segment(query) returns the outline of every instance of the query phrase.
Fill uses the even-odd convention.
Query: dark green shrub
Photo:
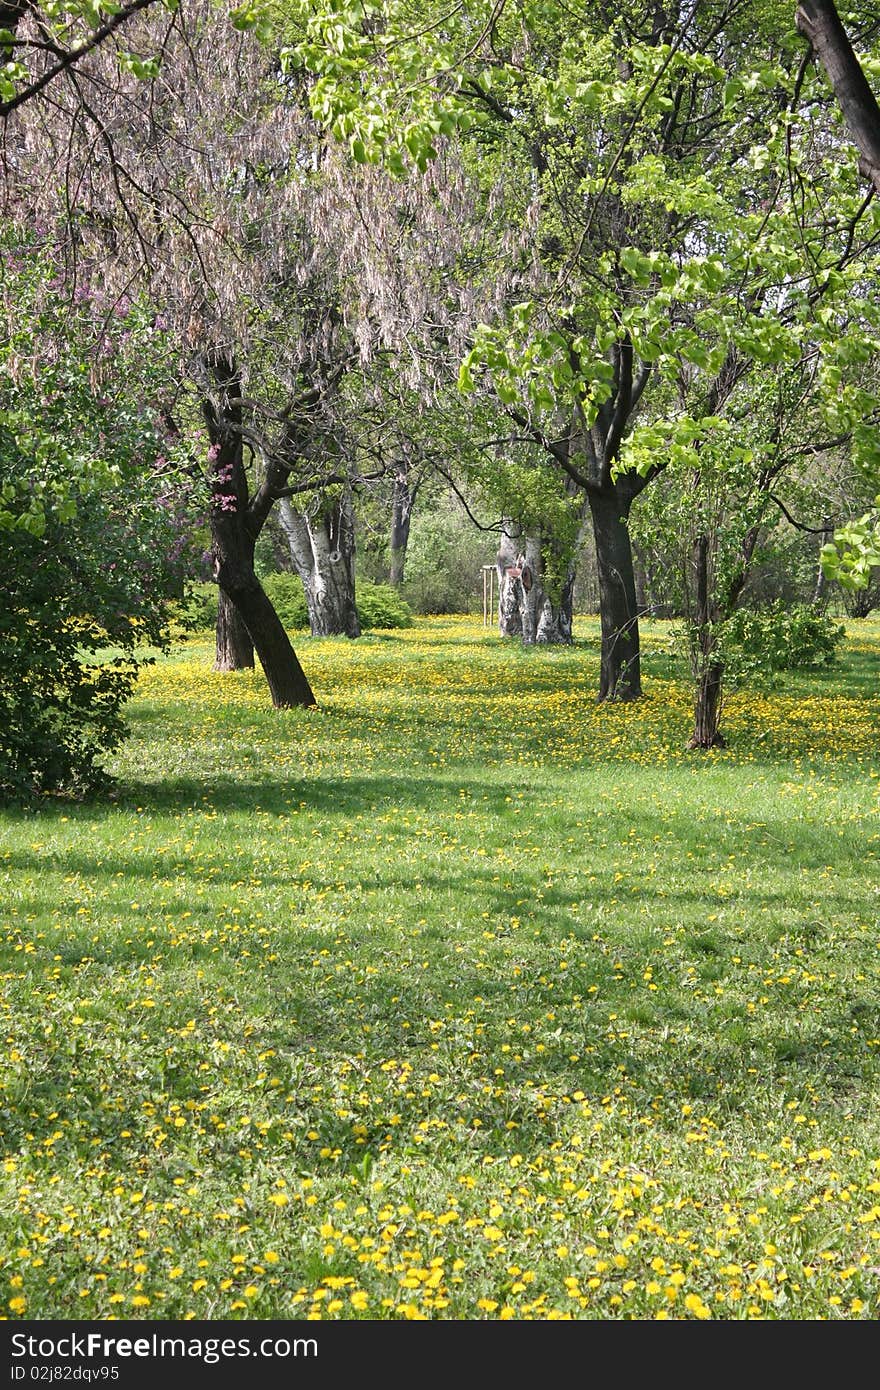
[[[363,630],[405,628],[412,625],[412,611],[392,586],[364,581],[357,584],[357,607]],[[289,572],[275,572],[263,576],[262,584],[285,628],[292,631],[308,629],[309,622],[304,589],[298,576]],[[185,598],[176,606],[176,618],[187,631],[211,631],[216,624],[218,601],[216,584],[209,582],[192,582],[187,585]]]
[[[175,607],[175,616],[180,625],[188,631],[200,632],[215,629],[218,607],[218,586],[212,582],[187,582],[184,597]]]
[[[363,630],[378,629],[400,629],[412,626],[412,611],[408,604],[404,602],[395,588],[386,584],[375,584],[364,581],[356,584],[356,600],[358,613]]]
[[[263,575],[261,582],[283,625],[290,630],[308,628],[307,608],[302,584],[297,575],[287,572],[277,572]],[[183,627],[192,631],[213,631],[217,620],[218,600],[218,586],[212,582],[193,582],[187,585],[185,598],[177,608],[177,619]]]
[[[289,572],[277,572],[263,576],[262,584],[284,627],[291,631],[309,628],[309,621],[305,595],[302,583],[298,576]]]
[[[149,307],[133,305],[113,316],[88,293],[74,308],[51,278],[53,263],[37,242],[15,247],[9,227],[0,231],[0,267],[9,304],[15,303],[14,336],[0,339],[0,569],[3,584],[0,629],[0,802],[50,794],[84,795],[107,780],[101,762],[125,737],[124,708],[151,647],[167,646],[169,614],[183,591],[183,575],[191,565],[187,487],[180,484],[170,443],[143,401],[151,399],[163,368]],[[113,362],[112,382],[95,387],[96,362]]]

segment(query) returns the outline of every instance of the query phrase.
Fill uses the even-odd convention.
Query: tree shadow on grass
[[[244,1023],[250,1055],[272,1055],[271,1072],[281,1080],[271,1107],[292,1129],[285,1162],[308,1172],[317,1153],[306,1129],[335,1151],[343,1171],[355,1172],[381,1152],[401,1162],[431,1154],[430,1120],[446,1138],[454,1133],[464,1156],[535,1156],[579,1126],[577,1094],[598,1112],[612,1092],[629,1113],[680,1136],[682,1104],[696,1102],[721,1126],[746,1124],[774,1092],[779,1107],[808,1091],[817,1104],[867,1117],[876,1084],[877,1059],[865,1039],[880,1023],[876,1002],[865,998],[802,1022],[793,1009],[781,1029],[760,1018],[699,1019],[707,1005],[695,1000],[689,1012],[667,1008],[662,997],[651,1001],[641,1019],[625,1018],[621,1001],[608,996],[610,964],[602,963],[602,995],[573,1010],[586,981],[577,975],[555,991],[535,980],[526,993],[510,991],[510,976],[469,959],[452,958],[444,970],[417,970],[411,953],[389,949],[357,989],[333,985],[332,960],[323,976],[307,953],[279,963],[269,1010],[264,999],[248,999],[248,980],[237,976],[239,1012],[216,1025],[215,1040],[240,1047]],[[145,1109],[204,1101],[205,1082],[212,1081],[210,1108],[225,1125],[199,1142],[196,1163],[220,1162],[228,1172],[247,1171],[250,1136],[241,1131],[242,1096],[259,1112],[260,1094],[242,1063],[234,1085],[220,1085],[203,1071],[205,1041],[163,1028],[147,1039],[137,1016],[122,1012],[112,1030],[96,1034],[89,1048],[77,1048],[75,1033],[58,1029],[52,1042],[42,1042],[21,1096],[0,1109],[0,1132],[10,1153],[57,1125],[72,1137],[85,1116],[90,1145],[95,1134],[125,1155],[143,1143]],[[381,1112],[348,1113],[335,1086],[341,1076],[369,1093],[375,1077],[390,1075]],[[191,975],[177,979],[178,1014],[200,1016],[205,1005]],[[230,982],[218,980],[217,999],[222,1000]]]

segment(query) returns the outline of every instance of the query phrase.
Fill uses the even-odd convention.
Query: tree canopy
[[[824,539],[826,575],[861,584],[876,566],[874,512],[832,517],[814,490],[817,460],[840,459],[869,485],[880,473],[877,156],[880,115],[871,88],[880,25],[823,1],[721,0],[675,7],[642,0],[568,8],[532,0],[413,6],[409,0],[301,0],[278,7],[139,0],[120,6],[10,2],[1,11],[6,333],[3,347],[4,529],[23,588],[18,613],[41,612],[35,572],[65,592],[78,681],[103,641],[134,652],[132,631],[160,641],[165,600],[181,579],[159,520],[187,502],[192,549],[207,541],[229,665],[260,655],[275,705],[310,704],[315,696],[257,571],[266,526],[304,582],[313,631],[357,633],[355,548],[365,489],[384,488],[399,584],[413,498],[430,472],[500,539],[497,562],[525,638],[570,641],[578,556],[588,539],[595,557],[602,631],[600,700],[641,695],[636,538],[666,536],[666,573],[678,570],[695,678],[698,747],[716,741],[725,662],[723,634],[778,519]],[[106,584],[125,548],[124,591]],[[28,548],[50,546],[54,571]],[[114,613],[140,624],[121,637]],[[131,583],[149,557],[149,584]]]

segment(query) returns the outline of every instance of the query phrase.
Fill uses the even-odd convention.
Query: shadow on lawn
[[[417,895],[419,912],[433,898],[457,900],[499,918],[521,916],[524,898],[544,916],[562,917],[584,904],[656,902],[660,917],[673,921],[708,903],[725,908],[751,904],[753,911],[798,912],[787,883],[771,886],[761,873],[825,872],[830,858],[848,855],[855,864],[864,850],[864,825],[854,820],[831,848],[827,824],[798,821],[795,835],[781,805],[777,819],[752,822],[750,805],[729,809],[694,828],[692,805],[659,813],[602,800],[595,822],[583,806],[569,814],[555,800],[542,801],[540,785],[532,786],[528,799],[510,799],[506,785],[386,776],[266,784],[217,779],[208,787],[186,780],[128,787],[112,804],[118,811],[185,816],[187,837],[197,833],[199,873],[209,867],[211,889],[247,887],[249,873],[256,876],[264,892],[271,886],[294,895],[303,877],[298,857],[312,853],[316,826],[325,825],[321,859],[305,877],[350,894],[360,889]],[[110,836],[83,844],[60,841],[56,849],[19,847],[8,852],[3,865],[9,874],[31,873],[33,890],[53,871],[82,876],[92,887],[119,878],[132,879],[164,898],[176,878],[185,892],[193,858],[182,846],[156,853],[145,843],[133,849]],[[66,823],[105,824],[107,805],[51,807],[40,820],[63,816]],[[448,837],[462,811],[479,817],[478,834],[471,824],[463,833],[472,839],[456,867],[457,840]],[[47,882],[29,900],[19,886],[18,901],[30,911],[46,911],[56,889]],[[747,860],[751,878],[740,881],[730,870],[731,855]],[[258,829],[274,816],[283,824],[266,828],[279,841],[269,852]],[[663,855],[666,881],[658,892],[653,860]],[[838,876],[834,884],[836,899],[844,903],[847,891]],[[441,851],[449,859],[438,872],[436,858]],[[360,855],[360,871],[351,869],[352,854]],[[727,874],[719,894],[718,875]]]
[[[879,1023],[876,1002],[855,999],[847,1013],[831,1012],[803,1022],[722,1017],[709,1027],[699,1000],[679,1009],[654,998],[640,1018],[626,1018],[613,994],[609,962],[600,962],[601,995],[572,1012],[579,971],[562,992],[532,979],[525,992],[509,993],[510,978],[458,957],[439,970],[416,971],[410,954],[388,950],[374,975],[352,996],[312,969],[308,957],[279,962],[271,1006],[247,999],[247,982],[217,979],[215,998],[221,1003],[233,987],[243,1011],[217,1021],[214,1040],[241,1047],[241,1023],[248,1022],[247,1047],[252,1057],[272,1051],[272,1071],[282,1082],[271,1103],[274,1116],[291,1130],[284,1163],[309,1172],[317,1154],[307,1130],[336,1152],[341,1170],[356,1173],[383,1152],[400,1162],[430,1159],[434,1141],[447,1147],[452,1133],[466,1163],[519,1153],[528,1161],[584,1127],[574,1096],[581,1095],[597,1117],[605,1104],[680,1136],[682,1103],[697,1102],[724,1132],[727,1122],[749,1128],[752,1111],[763,1114],[773,1093],[781,1115],[788,1100],[809,1093],[813,1105],[869,1116],[877,1061],[864,1039]],[[252,1162],[239,1120],[245,1093],[250,1108],[261,1104],[242,1063],[234,1086],[204,1072],[205,1041],[162,1029],[148,1039],[137,1016],[120,1011],[112,1029],[94,1033],[88,1048],[77,1048],[76,1030],[62,1030],[38,1045],[21,1099],[11,1094],[0,1114],[0,1134],[11,1153],[58,1125],[88,1155],[97,1134],[121,1167],[145,1148],[144,1113],[163,1106],[205,1102],[225,1126],[193,1142],[192,1164],[222,1163],[228,1180]],[[359,1143],[348,1105],[340,1107],[335,1085],[344,1076],[367,1093],[391,1069],[381,1113],[357,1112],[366,1129]],[[176,996],[179,1017],[200,1016],[205,1004],[190,975],[180,974]],[[157,1181],[169,1182],[178,1169],[166,1172],[157,1158]],[[514,1024],[530,1023],[529,1040]],[[461,998],[483,1003],[465,1010]]]
[[[879,1059],[868,1043],[880,1033],[880,1008],[854,984],[840,986],[833,1002],[800,1014],[795,1001],[752,1017],[711,996],[662,987],[652,997],[630,989],[644,965],[647,932],[681,922],[690,930],[675,963],[717,959],[721,976],[763,907],[779,930],[812,938],[822,909],[806,895],[800,904],[758,874],[722,904],[727,918],[705,931],[705,905],[720,858],[752,836],[752,859],[772,870],[820,869],[829,861],[828,827],[799,821],[793,846],[782,805],[777,820],[755,829],[745,805],[699,827],[700,855],[693,859],[693,808],[653,815],[639,807],[636,819],[644,847],[658,840],[675,855],[678,879],[656,898],[656,921],[633,917],[631,936],[622,924],[627,911],[656,896],[637,865],[624,891],[607,871],[588,884],[574,873],[591,865],[590,829],[580,828],[580,853],[566,854],[547,883],[530,839],[565,841],[567,812],[540,803],[541,778],[533,778],[529,801],[510,803],[505,783],[459,781],[453,769],[428,780],[417,775],[272,782],[190,778],[125,784],[111,805],[123,812],[217,814],[219,866],[210,886],[246,892],[249,867],[261,876],[261,892],[281,891],[288,902],[299,890],[291,864],[248,855],[237,822],[229,828],[235,868],[222,866],[223,818],[302,815],[308,844],[317,823],[363,825],[387,808],[443,815],[461,805],[486,817],[487,845],[518,849],[517,835],[528,835],[519,864],[497,873],[493,865],[420,862],[433,843],[392,822],[393,855],[369,881],[346,871],[346,841],[327,839],[325,883],[394,894],[406,929],[433,903],[417,935],[359,909],[332,929],[309,925],[308,897],[285,909],[291,921],[265,920],[277,931],[273,979],[253,970],[252,940],[188,943],[167,954],[164,968],[174,972],[178,1059],[169,1064],[165,1031],[146,1039],[136,1015],[119,1014],[89,1052],[72,1053],[70,1037],[47,1045],[30,1079],[23,1109],[0,1113],[5,1140],[14,1150],[56,1110],[72,1119],[90,1107],[107,1143],[122,1132],[145,1099],[198,1100],[204,1080],[198,1048],[178,1036],[185,1021],[205,1010],[200,966],[211,961],[218,995],[233,989],[253,1052],[276,1051],[298,1140],[290,1152],[292,1165],[308,1168],[315,1155],[303,1132],[311,1125],[355,1172],[368,1152],[430,1159],[432,1138],[417,1139],[425,1116],[444,1121],[473,1156],[538,1151],[579,1121],[567,1097],[582,1090],[595,1110],[610,1091],[636,1115],[680,1131],[681,1104],[696,1100],[715,1116],[745,1118],[776,1088],[780,1105],[810,1090],[817,1105],[867,1113]],[[158,919],[185,902],[195,934],[216,922],[217,904],[188,900],[187,857],[127,853],[123,845],[95,843],[95,848],[61,847],[53,860],[30,850],[12,854],[6,866],[34,877],[20,911],[57,914],[57,890],[45,870],[81,875],[101,899],[118,873],[138,880],[143,912]],[[349,1065],[361,1072],[379,1069],[391,1057],[410,1064],[419,1083],[403,1089],[395,1103],[401,1119],[394,1129],[373,1128],[361,1146],[332,1103],[310,1094],[310,1081]],[[154,952],[148,919],[125,940],[99,941],[85,919],[57,954],[63,971],[88,959],[89,989],[105,975],[132,975]],[[376,973],[352,983],[332,971],[368,931]],[[635,819],[631,805],[603,805],[602,834],[622,848]],[[238,1165],[241,1139],[232,1133],[211,1137],[208,1157]],[[107,817],[107,805],[46,810],[89,826]],[[446,903],[488,915],[488,940],[469,918],[464,927],[443,915]],[[122,1114],[109,1111],[98,1082],[102,1067],[128,1102]],[[577,942],[565,978],[554,967],[556,946],[572,932]],[[424,1100],[421,1087],[435,1068],[451,1083]],[[769,964],[776,934],[752,943],[757,958]],[[592,944],[592,931],[609,923],[610,954]],[[324,967],[315,968],[321,946],[334,946],[334,933],[342,942]],[[516,1027],[525,1021],[534,1028],[527,1045]],[[836,911],[847,904],[839,882]],[[38,954],[24,968],[44,969]],[[181,877],[168,892],[168,874]],[[617,979],[615,958],[627,967]]]

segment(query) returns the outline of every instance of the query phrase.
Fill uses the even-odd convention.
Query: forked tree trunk
[[[255,662],[254,646],[249,633],[237,610],[221,588],[218,592],[218,608],[215,637],[215,658],[214,669],[219,672],[230,672],[254,668]]]
[[[862,590],[845,593],[844,600],[847,615],[854,619],[862,619],[867,618],[880,602],[880,586],[870,585]]]
[[[528,537],[522,550],[523,540],[506,533],[495,561],[499,579],[499,629],[502,636],[521,636],[524,645],[543,643],[570,643],[572,639],[573,603],[575,575],[573,567],[569,569],[557,602],[544,586],[542,580],[543,565],[540,539]]]
[[[638,611],[631,541],[627,522],[631,500],[616,487],[590,489],[588,496],[594,533],[600,596],[601,642],[601,658],[599,700],[631,701],[641,697],[640,658]]]
[[[687,747],[692,750],[705,750],[726,745],[720,730],[724,667],[717,654],[717,644],[712,622],[709,575],[709,541],[707,536],[701,535],[694,542],[694,562],[695,630],[693,636],[692,661],[695,681],[694,730]]]
[[[319,518],[314,520],[295,510],[287,499],[281,501],[279,519],[288,542],[292,563],[304,586],[311,632],[315,636],[344,636],[355,638],[361,634],[355,599],[354,558],[355,547],[353,515],[350,494],[345,493]]]

